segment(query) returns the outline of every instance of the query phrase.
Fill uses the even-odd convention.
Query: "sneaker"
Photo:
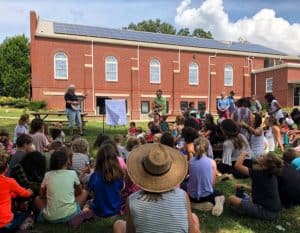
[[[210,211],[213,209],[213,204],[210,202],[205,202],[199,203],[191,202],[191,208],[201,211],[205,212]]]
[[[212,209],[212,215],[216,216],[220,216],[223,212],[223,208],[225,201],[225,196],[221,195],[223,196],[219,196],[215,197],[215,204]]]
[[[93,216],[93,214],[92,210],[86,210],[84,211],[83,211],[79,214],[73,217],[69,222],[70,225],[74,226],[78,226],[83,222],[86,220],[88,220],[92,218]]]
[[[33,228],[34,221],[32,217],[27,217],[23,222],[19,228],[21,230],[28,230]]]

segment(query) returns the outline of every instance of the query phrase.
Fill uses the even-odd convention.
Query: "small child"
[[[29,120],[29,115],[27,114],[22,114],[20,117],[18,124],[15,128],[14,132],[14,136],[13,143],[15,144],[18,137],[23,134],[29,134],[29,126],[28,128]]]
[[[81,174],[84,169],[85,171],[86,166],[90,163],[90,157],[88,156],[89,146],[88,141],[85,139],[81,137],[76,139],[75,139],[72,144],[71,148],[73,152],[72,165],[72,169],[76,171],[78,173],[76,174]]]
[[[8,170],[9,157],[6,152],[0,150],[0,188],[1,186],[0,193],[0,200],[1,198],[0,207],[0,232],[11,232],[18,229],[27,216],[21,216],[12,212],[11,209],[12,198],[14,198],[17,196],[28,198],[32,195],[32,191],[29,189],[25,189],[18,185],[14,179],[6,177],[5,175]]]
[[[37,209],[41,210],[38,220],[40,222],[46,221],[50,223],[66,223],[73,219],[76,215],[80,215],[81,218],[89,218],[92,216],[81,215],[81,210],[80,206],[82,206],[85,199],[84,196],[87,196],[86,192],[82,192],[79,179],[75,171],[67,169],[69,164],[68,157],[66,152],[62,150],[59,150],[54,152],[51,156],[50,165],[50,171],[46,173],[43,181],[41,185],[41,189],[40,196],[36,200],[36,205]]]
[[[289,127],[285,119],[286,118],[280,118],[279,121],[280,126],[280,130],[282,138],[282,143],[284,146],[289,144],[289,140],[288,135]]]
[[[10,141],[9,136],[9,131],[6,129],[2,128],[1,130],[0,128],[0,143],[1,143],[3,148],[1,149],[4,149],[10,156],[14,154],[15,152],[15,150],[13,148],[13,143]]]
[[[283,154],[283,160],[287,163],[292,165],[296,170],[300,172],[300,153],[298,152],[294,149],[287,149]]]
[[[118,149],[119,153],[120,156],[124,159],[126,159],[128,155],[128,151],[126,150],[124,146],[121,145],[123,141],[123,136],[119,134],[116,134],[114,137],[114,141]]]
[[[137,134],[137,130],[135,122],[130,122],[130,128],[128,130],[128,136],[135,136]]]
[[[168,117],[167,115],[162,115],[164,116],[161,116],[160,124],[160,128],[162,132],[168,132],[170,130],[169,127],[168,122],[166,121]]]
[[[120,214],[122,200],[121,197],[121,190],[124,188],[123,173],[118,160],[118,155],[115,150],[111,143],[104,143],[99,149],[97,156],[95,170],[91,176],[88,185],[88,191],[93,194],[93,200],[89,204],[84,207],[83,212],[86,213],[92,212],[97,216],[106,218]],[[77,224],[81,224],[80,220],[79,218]]]
[[[54,128],[51,128],[50,131],[51,136],[53,140],[58,140],[64,143],[65,141],[65,134],[62,129],[62,124],[60,123],[56,123],[55,125],[54,123]]]
[[[242,164],[246,158],[248,154],[242,153],[238,158],[235,164],[237,171],[243,174],[251,177],[252,181],[252,198],[241,198],[236,196],[232,196],[229,198],[229,202],[232,208],[246,215],[256,218],[264,220],[268,220],[272,221],[276,219],[279,215],[281,211],[281,203],[278,188],[278,184],[276,176],[280,174],[283,167],[283,162],[276,155],[271,152],[263,156],[257,158],[257,163],[259,164],[253,166],[252,170]]]
[[[40,152],[42,152],[46,149],[49,144],[49,141],[47,137],[44,132],[44,123],[42,119],[37,118],[32,120],[31,125],[30,136],[32,137],[33,141],[33,145],[34,145],[36,150]]]

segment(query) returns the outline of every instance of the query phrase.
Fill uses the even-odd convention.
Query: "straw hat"
[[[128,158],[127,163],[127,168],[128,174],[132,181],[142,189],[149,192],[160,193],[168,191],[172,189],[176,186],[183,181],[187,173],[187,162],[185,157],[180,154],[180,152],[172,148],[159,144],[146,144],[138,147],[131,152]]]

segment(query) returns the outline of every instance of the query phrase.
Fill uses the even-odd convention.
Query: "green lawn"
[[[214,217],[208,212],[204,213],[196,212],[200,219],[202,232],[223,233],[251,233],[255,232],[260,233],[269,233],[282,232],[275,227],[279,225],[283,227],[287,233],[300,233],[300,207],[296,207],[288,210],[283,210],[281,217],[277,221],[271,222],[262,221],[244,217],[232,212],[226,204],[223,215],[219,217]],[[112,231],[112,225],[113,221],[111,220],[102,219],[84,223],[78,228],[73,228],[66,225],[57,224],[59,225],[40,224],[36,225],[36,229],[46,233],[58,233],[56,232],[65,233],[85,233],[89,232],[106,233]],[[19,115],[23,113],[23,110],[19,109],[18,110],[5,108],[0,108],[0,127],[4,127],[9,129],[12,135],[15,126]],[[92,144],[94,141],[98,133],[102,132],[102,123],[92,119],[88,119],[85,134],[88,141]],[[249,184],[249,180],[235,180],[225,181],[218,183],[216,188],[224,193],[227,197],[234,193],[234,188],[236,183],[242,183]],[[105,127],[105,132],[111,135],[118,133],[126,134],[126,128],[122,127]],[[146,127],[146,123],[139,123],[141,126]]]

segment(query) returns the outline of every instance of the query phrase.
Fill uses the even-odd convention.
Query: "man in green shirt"
[[[152,109],[153,113],[157,113],[156,112],[160,114],[161,115],[165,115],[167,114],[166,109],[167,111],[166,106],[167,108],[166,103],[166,98],[164,97],[162,97],[162,92],[161,90],[157,90],[156,95],[156,96],[153,101],[152,104]]]

